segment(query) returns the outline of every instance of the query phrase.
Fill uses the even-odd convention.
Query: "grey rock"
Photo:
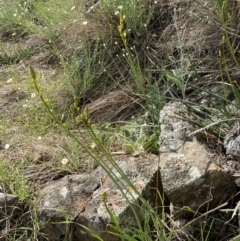
[[[236,122],[226,134],[224,138],[224,146],[226,150],[226,154],[228,157],[238,161],[240,161],[240,127],[238,122]]]
[[[130,207],[129,203],[119,189],[106,173],[99,167],[90,174],[76,174],[67,176],[46,186],[39,194],[40,201],[38,207],[38,214],[40,222],[43,227],[41,231],[46,234],[50,240],[58,240],[61,236],[69,239],[68,235],[71,235],[72,240],[90,241],[94,240],[83,227],[84,226],[90,229],[101,237],[105,241],[111,241],[118,240],[106,232],[107,226],[110,223],[111,219],[103,201],[103,194],[107,194],[107,199],[106,203],[108,208],[118,219],[120,224],[128,227],[136,225],[136,221]],[[160,202],[157,190],[162,194],[158,163],[158,157],[152,155],[138,157],[124,156],[114,158],[122,170],[129,178],[143,197],[148,200],[154,206],[160,206]],[[122,189],[131,202],[137,204],[140,196],[126,183],[122,180],[116,168],[112,167],[112,171],[123,181]]]
[[[162,182],[164,191],[174,208],[174,216],[180,218],[187,217],[193,213],[180,210],[184,207],[188,207],[195,211],[205,211],[230,197],[235,192],[235,187],[231,180],[222,170],[218,163],[218,157],[209,151],[204,144],[199,142],[196,137],[188,138],[188,134],[190,133],[191,126],[190,124],[179,119],[179,111],[184,111],[185,107],[180,103],[173,102],[165,106],[160,113],[161,128],[160,143],[160,162]]]
[[[4,217],[5,218],[9,216],[12,216],[19,211],[19,205],[17,205],[18,199],[18,197],[17,196],[1,192],[0,195],[0,215],[1,221]]]

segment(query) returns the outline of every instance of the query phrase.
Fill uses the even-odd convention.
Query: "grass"
[[[232,122],[220,123],[219,120],[231,119],[234,115],[230,109],[230,104],[239,109],[240,96],[231,68],[240,71],[239,62],[238,30],[239,2],[222,1],[187,3],[181,2],[179,9],[174,4],[163,1],[140,0],[122,1],[103,0],[86,15],[85,2],[42,0],[13,1],[0,1],[0,47],[1,87],[0,96],[5,102],[0,108],[4,110],[0,117],[0,131],[3,141],[0,156],[0,179],[5,191],[17,196],[20,201],[19,207],[23,213],[4,217],[14,226],[3,237],[7,240],[39,240],[42,236],[33,200],[38,196],[36,190],[47,181],[72,173],[92,170],[96,165],[100,165],[116,183],[120,191],[124,188],[105,163],[101,161],[104,155],[113,164],[121,175],[136,192],[134,185],[130,182],[112,158],[111,153],[127,153],[137,156],[147,152],[158,154],[158,138],[160,133],[159,112],[166,102],[173,100],[180,101],[187,105],[189,112],[181,116],[200,128],[219,122],[219,125],[212,125],[211,130],[216,137],[223,137]],[[167,207],[162,207],[162,217],[140,195],[141,216],[137,214],[133,205],[131,207],[138,225],[136,229],[122,227],[112,213],[108,210],[111,219],[113,232],[123,240],[212,240],[214,229],[215,215],[205,220],[208,225],[192,226],[185,230],[174,228],[174,221],[168,216]],[[104,121],[109,104],[100,99],[114,90],[121,90],[131,99],[117,118],[122,121],[112,120]],[[90,122],[94,113],[93,101],[102,104],[101,111],[97,113],[98,124],[93,126]],[[29,81],[29,64],[33,67],[31,74],[33,82]],[[128,119],[121,113],[129,111]],[[37,174],[40,170],[42,177],[37,180]],[[140,221],[143,216],[145,221],[143,226]],[[115,109],[121,108],[115,101]],[[5,149],[6,144],[10,144],[10,148]],[[131,199],[125,197],[131,204]],[[218,87],[217,91],[213,85]]]

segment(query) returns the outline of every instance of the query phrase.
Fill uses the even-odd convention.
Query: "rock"
[[[59,180],[53,182],[44,188],[40,193],[40,197],[41,199],[39,203],[38,208],[39,219],[42,225],[44,223],[42,230],[43,233],[47,234],[50,240],[59,240],[60,237],[64,237],[69,232],[69,228],[70,224],[85,207],[89,199],[92,195],[95,189],[97,189],[99,185],[99,180],[92,175],[84,174],[73,174],[65,177]],[[68,219],[68,223],[66,222]]]
[[[16,223],[17,218],[18,220],[19,215],[22,215],[22,211],[24,208],[21,202],[18,202],[19,200],[17,196],[6,193],[2,193],[1,191],[0,196],[0,226],[1,240],[5,240],[9,239],[9,233],[11,229],[10,227],[12,227],[12,224]]]
[[[1,216],[0,214],[1,218],[3,213],[6,217],[7,216],[11,214],[14,214],[12,213],[14,209],[16,206],[17,200],[18,202],[18,197],[17,197],[14,195],[9,194],[5,193],[0,193],[0,210]]]
[[[175,214],[174,217],[183,218],[191,216],[192,212],[184,211],[179,211],[184,207],[189,207],[193,212],[195,211],[204,212],[224,201],[234,194],[235,188],[231,180],[222,170],[218,163],[218,156],[208,150],[204,144],[199,142],[195,136],[191,137],[188,137],[190,131],[193,127],[188,123],[180,119],[179,112],[186,110],[183,104],[175,102],[172,102],[165,106],[160,113],[161,132],[160,139],[160,164],[163,189],[170,202],[173,204]]]
[[[106,203],[108,208],[118,219],[121,225],[130,226],[136,225],[136,221],[129,205],[120,190],[102,169],[99,167],[90,174],[76,174],[67,176],[48,185],[39,194],[40,201],[38,207],[38,211],[39,219],[44,226],[41,231],[46,234],[50,240],[59,240],[60,237],[65,237],[72,232],[72,240],[90,241],[94,240],[82,226],[83,225],[99,235],[105,241],[113,241],[118,239],[111,236],[106,232],[107,226],[111,220],[103,201],[103,194],[107,195]],[[155,206],[160,206],[159,196],[157,190],[161,190],[161,185],[158,164],[158,157],[150,154],[149,156],[135,157],[124,156],[116,157],[116,161],[122,170],[129,178],[139,192],[151,204]],[[137,201],[139,197],[137,193],[125,182],[122,189],[132,203]],[[111,170],[122,180],[115,168]]]
[[[235,117],[235,118],[240,116],[240,110],[238,106],[238,104],[236,100],[233,100],[231,103],[226,106],[226,109],[230,111],[228,112],[232,115],[231,116]],[[238,85],[240,84],[239,82]]]
[[[228,157],[233,159],[237,161],[240,161],[240,127],[238,122],[236,122],[226,134],[224,138],[224,146],[226,150],[226,154]]]

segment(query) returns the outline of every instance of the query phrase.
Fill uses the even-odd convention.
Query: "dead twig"
[[[212,123],[208,125],[193,132],[188,135],[188,137],[190,137],[198,133],[208,129],[209,128],[219,124],[224,123],[230,121],[240,121],[240,118],[230,118],[232,119],[228,119],[217,121],[219,122]]]
[[[228,202],[226,202],[213,209],[208,211],[205,213],[196,218],[189,222],[180,229],[184,229],[188,226],[192,224],[203,217],[206,216],[211,213],[216,211],[216,210],[220,209],[228,204]]]

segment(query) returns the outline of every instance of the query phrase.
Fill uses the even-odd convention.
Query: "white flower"
[[[73,10],[77,7],[73,6],[70,10],[72,11]]]
[[[8,84],[12,82],[12,78],[10,78],[6,81]]]
[[[68,163],[68,159],[67,158],[63,158],[61,162],[63,164],[61,165],[66,165]]]
[[[120,11],[123,7],[124,6],[118,6],[118,8]]]
[[[88,22],[87,21],[83,21],[82,24],[83,25],[87,25]]]
[[[4,148],[7,149],[11,148],[10,147],[10,144],[6,144]]]
[[[38,140],[42,140],[42,137],[40,136],[37,137]]]
[[[119,11],[115,11],[114,15],[118,15],[119,13]]]
[[[31,96],[31,98],[35,98],[36,97],[36,93],[32,93]]]

